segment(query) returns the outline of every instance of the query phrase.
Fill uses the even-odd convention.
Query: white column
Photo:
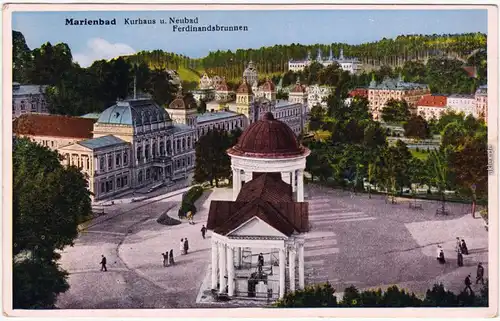
[[[299,259],[298,257],[299,263],[299,289],[304,289],[305,284],[304,279],[304,245],[303,243],[299,243],[298,253]]]
[[[280,249],[279,252],[279,298],[283,298],[285,294],[285,268],[286,262],[285,249]]]
[[[297,202],[303,202],[304,200],[304,185],[303,178],[304,172],[303,170],[299,170],[298,172],[297,183]]]
[[[291,180],[292,192],[294,196],[294,199],[297,200],[297,195],[296,190],[297,192],[296,181],[296,170],[293,170],[291,173]]]
[[[239,268],[241,267],[242,255],[241,247],[237,247],[236,249],[237,263],[237,267]]]
[[[236,200],[238,194],[237,183],[238,185],[238,180],[239,174],[238,176],[239,171],[233,167],[232,169],[233,193],[233,201]]]
[[[290,291],[295,291],[295,278],[296,258],[296,250],[295,248],[291,248],[289,251],[289,273],[290,287]]]
[[[219,284],[220,288],[219,289],[219,293],[223,293],[225,292],[226,284],[225,273],[226,275],[226,262],[225,257],[226,259],[225,250],[225,244],[221,243],[220,242],[218,247],[219,251]]]
[[[211,280],[212,286],[211,285],[212,290],[217,288],[218,262],[218,245],[214,240],[212,243],[212,256],[211,275]]]
[[[228,280],[228,295],[230,296],[234,296],[235,286],[234,281],[235,277],[234,266],[234,251],[232,247],[228,246],[227,249],[227,257],[226,262],[227,260]]]

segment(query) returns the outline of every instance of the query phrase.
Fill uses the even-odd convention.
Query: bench
[[[417,203],[409,202],[409,208],[415,209],[419,209],[422,210],[423,208],[423,207],[421,203]]]

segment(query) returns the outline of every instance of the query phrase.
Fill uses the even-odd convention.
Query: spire
[[[332,47],[330,47],[329,54],[329,61],[333,61],[333,58]]]
[[[343,47],[342,49],[341,47],[340,51],[340,55],[339,59],[342,60],[344,59]]]
[[[247,77],[245,76],[243,76],[243,84],[246,84],[247,82]]]
[[[322,55],[321,48],[318,48],[317,61],[322,61]]]
[[[307,58],[306,58],[309,62],[311,59],[311,54],[310,49],[307,54]]]

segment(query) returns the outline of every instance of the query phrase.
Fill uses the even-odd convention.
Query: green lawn
[[[425,153],[420,151],[417,151],[413,149],[409,149],[414,158],[415,157],[421,160],[426,160],[428,157],[429,153]]]
[[[196,73],[189,69],[184,68],[181,65],[177,71],[182,81],[191,82],[199,82],[200,77]]]

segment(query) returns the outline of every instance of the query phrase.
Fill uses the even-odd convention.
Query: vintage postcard
[[[498,118],[498,8],[490,5],[449,6],[289,5],[43,5],[4,5],[3,57],[4,235],[3,267],[4,313],[9,316],[84,316],[253,317],[437,316],[484,317],[496,315],[498,307],[498,170],[496,166]]]

